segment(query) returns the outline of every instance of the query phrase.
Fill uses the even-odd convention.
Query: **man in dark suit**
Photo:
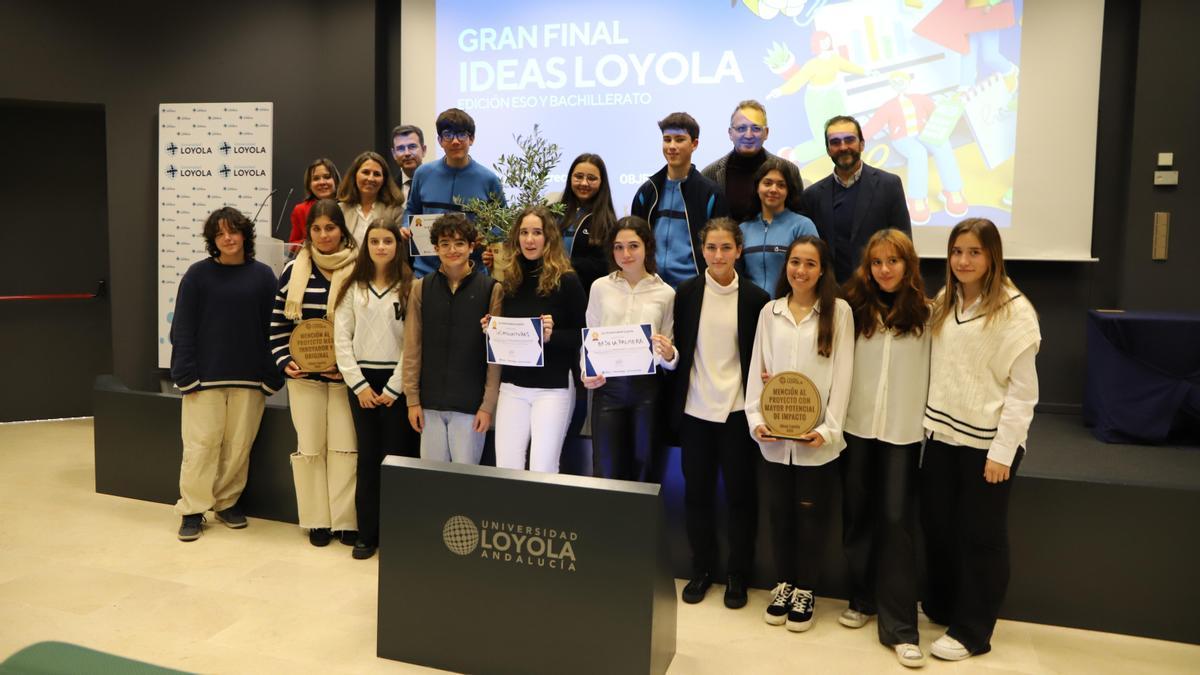
[[[835,277],[839,283],[845,283],[860,260],[867,241],[877,231],[890,228],[901,230],[911,237],[911,224],[901,180],[898,176],[863,164],[861,157],[865,144],[858,120],[848,116],[835,116],[825,123],[826,149],[835,166],[831,175],[813,184],[804,191],[801,202],[802,212],[814,221],[822,239],[828,243],[832,252]]]

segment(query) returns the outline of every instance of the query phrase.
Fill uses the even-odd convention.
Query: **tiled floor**
[[[253,519],[248,529],[237,532],[211,522],[199,542],[184,544],[174,538],[179,521],[168,506],[95,494],[91,420],[28,424],[0,425],[0,659],[37,640],[61,640],[171,667],[200,672],[317,673],[435,672],[374,657],[377,561],[352,561],[349,548],[335,543],[324,549],[312,548],[297,526]],[[873,626],[853,632],[835,623],[842,601],[819,600],[816,627],[799,635],[765,625],[760,618],[768,594],[753,590],[749,608],[735,612],[724,609],[716,588],[702,605],[679,605],[677,653],[669,671],[672,675],[799,672],[846,673],[907,672],[875,640]],[[955,664],[931,661],[924,671],[950,673],[1200,673],[1200,646],[1004,621],[997,628],[994,653]],[[921,623],[922,642],[925,647],[940,633],[937,628]]]

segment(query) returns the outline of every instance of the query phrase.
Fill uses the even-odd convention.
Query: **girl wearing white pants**
[[[290,335],[298,321],[315,318],[328,318],[331,299],[336,297],[349,278],[357,252],[339,205],[331,200],[318,200],[309,212],[306,239],[296,259],[288,263],[281,276],[272,319],[271,348],[277,365],[287,377],[290,406],[298,443],[297,452],[291,455],[300,526],[309,530],[309,540],[315,546],[328,545],[334,531],[340,532],[342,543],[353,546],[357,537],[355,494],[357,464],[356,441],[346,386],[336,366],[322,373],[304,373],[292,359],[289,348]]]
[[[496,466],[504,468],[525,468],[528,447],[530,470],[557,473],[562,446],[574,407],[575,376],[571,368],[578,358],[587,299],[565,253],[561,232],[550,212],[543,207],[529,207],[518,216],[508,235],[508,249],[514,253],[503,271],[504,294],[500,314],[505,317],[539,317],[543,320],[544,364],[541,368],[503,367],[496,419]],[[486,331],[491,316],[483,317],[482,325]]]

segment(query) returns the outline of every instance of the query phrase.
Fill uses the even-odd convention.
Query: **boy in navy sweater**
[[[180,474],[180,498],[174,509],[183,517],[178,538],[187,542],[200,538],[204,513],[212,508],[218,520],[235,529],[246,527],[247,521],[236,505],[246,482],[250,448],[256,436],[265,405],[265,394],[275,393],[282,385],[282,377],[271,361],[268,345],[268,328],[276,282],[271,268],[254,260],[254,224],[236,209],[225,207],[213,212],[205,222],[203,233],[210,258],[191,265],[179,284],[171,330],[171,377],[182,393],[182,433],[183,453]]]
[[[475,122],[468,113],[456,108],[451,108],[439,114],[436,123],[439,144],[446,154],[441,160],[420,165],[413,175],[406,206],[404,225],[415,215],[461,212],[464,205],[473,198],[485,200],[494,195],[503,204],[506,199],[500,181],[495,173],[471,159],[468,152],[475,140]],[[414,274],[418,279],[436,270],[440,261],[434,256],[414,256],[413,261]],[[481,261],[477,251],[472,258],[477,262]]]

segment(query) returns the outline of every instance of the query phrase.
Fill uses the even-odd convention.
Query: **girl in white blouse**
[[[974,218],[957,223],[949,235],[946,284],[935,300],[930,324],[932,335],[929,390],[923,425],[928,437],[921,467],[921,515],[926,544],[927,586],[924,611],[932,622],[948,626],[948,631],[931,645],[931,654],[944,660],[960,660],[991,650],[990,639],[1010,579],[1007,516],[1010,487],[1021,460],[1038,393],[1035,359],[1041,337],[1035,308],[1006,275],[1000,234],[990,220]]]
[[[803,235],[789,246],[786,262],[776,286],[777,299],[764,306],[759,316],[750,369],[761,377],[750,377],[745,398],[746,421],[766,460],[765,483],[778,582],[764,616],[767,623],[798,632],[810,629],[813,620],[814,590],[818,587],[828,531],[829,511],[833,488],[838,478],[836,460],[844,447],[843,429],[851,383],[854,348],[854,329],[850,306],[839,298],[828,246],[819,238]],[[809,377],[820,393],[822,414],[815,428],[795,441],[772,437],[762,415],[760,400],[764,382],[775,373],[795,371]]]
[[[603,247],[615,271],[592,283],[586,314],[586,326],[602,330],[606,326],[650,324],[654,364],[672,371],[679,360],[672,342],[675,291],[656,274],[655,239],[647,222],[640,217],[628,216],[621,219],[610,229]],[[589,376],[586,359],[582,366],[584,386],[595,391],[592,409],[593,475],[624,480],[658,481],[659,477],[652,461],[653,441],[655,437],[659,374],[619,377],[608,380],[602,372]]]
[[[852,386],[845,427],[846,448],[840,461],[843,481],[843,546],[847,559],[851,590],[849,607],[838,617],[841,624],[851,628],[863,627],[877,611],[879,642],[894,648],[900,664],[914,668],[924,664],[917,628],[917,581],[914,536],[917,478],[922,436],[922,420],[928,384],[930,338],[927,327],[930,311],[913,242],[900,230],[888,229],[876,232],[867,243],[862,261],[845,286],[845,296],[854,314],[856,335]]]

